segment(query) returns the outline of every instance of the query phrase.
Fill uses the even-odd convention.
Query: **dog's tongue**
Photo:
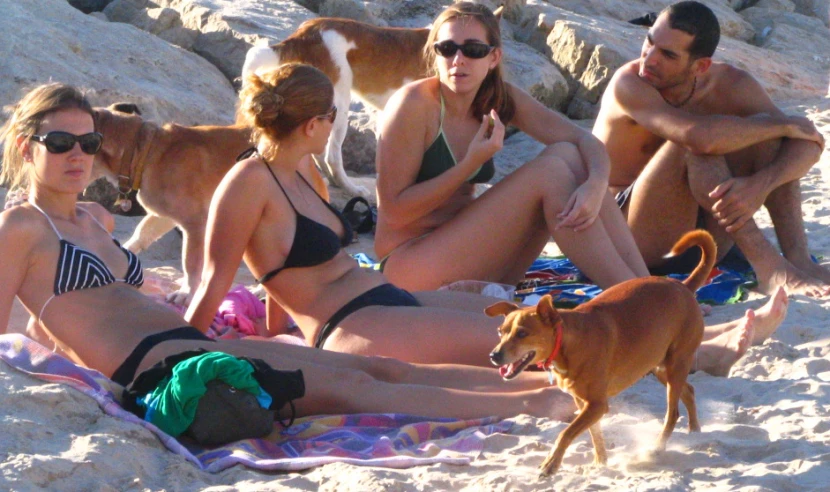
[[[506,378],[511,372],[512,368],[512,364],[507,364],[509,365],[504,365],[499,367],[499,373],[502,378]]]

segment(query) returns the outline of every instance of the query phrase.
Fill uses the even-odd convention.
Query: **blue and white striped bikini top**
[[[39,320],[45,308],[54,297],[76,290],[105,286],[117,282],[121,282],[138,287],[143,284],[143,270],[139,259],[134,253],[122,247],[118,241],[113,237],[113,242],[126,254],[128,261],[127,273],[123,279],[117,279],[103,261],[94,254],[64,239],[61,235],[51,219],[37,204],[29,202],[46,217],[59,239],[60,245],[60,250],[54,286],[54,293],[46,302],[40,311]],[[107,230],[91,213],[92,218],[102,229]]]

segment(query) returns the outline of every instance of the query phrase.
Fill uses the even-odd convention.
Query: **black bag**
[[[235,388],[220,380],[216,379],[206,383],[206,393],[200,398],[193,422],[184,434],[200,444],[205,445],[220,445],[244,439],[258,438],[266,436],[272,432],[275,411],[261,407],[255,395]]]
[[[373,231],[376,221],[376,216],[377,212],[375,208],[370,205],[366,199],[358,196],[351,199],[347,202],[343,209],[342,214],[348,221],[354,231],[359,234],[365,234]],[[366,209],[361,211],[354,209],[359,203]]]

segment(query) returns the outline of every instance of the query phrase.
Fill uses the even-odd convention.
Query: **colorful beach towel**
[[[540,257],[529,267],[524,279],[516,286],[516,300],[527,305],[534,305],[546,294],[552,295],[556,306],[568,308],[581,304],[599,295],[603,290],[590,282],[573,264],[569,259],[563,256],[556,257]],[[746,295],[746,290],[756,284],[754,272],[745,261],[736,260],[731,262],[723,262],[713,270],[706,285],[696,291],[698,302],[713,305],[731,304],[742,300]],[[363,253],[353,255],[361,267],[377,269],[379,264]],[[685,279],[688,275],[669,275],[680,280]]]
[[[587,283],[588,279],[564,256],[550,258],[538,258],[529,268],[525,279],[517,285],[516,296],[524,303],[529,305],[536,304],[541,297],[546,294],[552,295],[557,306],[564,307],[572,307],[592,299],[601,293],[602,289],[593,284]],[[731,304],[739,301],[745,297],[746,289],[756,284],[754,272],[745,261],[734,260],[730,262],[723,262],[717,267],[713,269],[706,284],[696,291],[697,302],[714,305]],[[683,281],[688,275],[673,274],[668,276]]]
[[[183,456],[200,469],[215,473],[237,464],[264,470],[300,470],[334,462],[400,468],[436,463],[467,464],[480,454],[485,435],[509,432],[512,423],[493,418],[465,420],[447,419],[430,419],[398,414],[363,414],[339,416],[317,416],[297,419],[294,425],[284,430],[279,426],[266,438],[241,441],[217,448],[209,449],[191,445],[185,445],[124,409],[118,403],[113,392],[121,389],[99,372],[83,368],[54,353],[32,340],[20,334],[0,334],[0,358],[16,369],[48,382],[66,384],[94,399],[107,414],[146,428],[156,435],[168,449]]]

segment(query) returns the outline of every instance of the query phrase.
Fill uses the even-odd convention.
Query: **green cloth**
[[[173,437],[177,437],[185,431],[193,422],[200,399],[207,392],[206,383],[214,379],[218,379],[239,390],[243,390],[256,396],[260,395],[261,389],[259,384],[253,376],[254,367],[248,362],[221,352],[210,352],[190,358],[175,365],[171,376],[162,381],[153,392],[142,399],[148,409],[145,419]]]

